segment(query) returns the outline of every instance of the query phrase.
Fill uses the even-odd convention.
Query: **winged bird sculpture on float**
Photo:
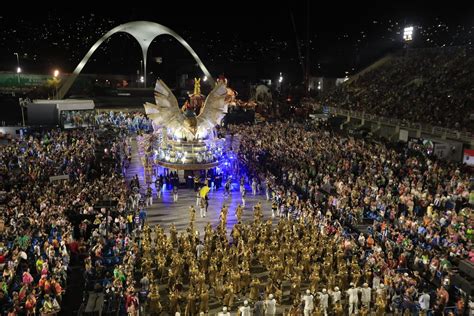
[[[177,138],[191,140],[204,139],[213,128],[221,122],[227,112],[227,108],[225,99],[227,94],[226,84],[220,81],[209,94],[205,100],[203,106],[197,116],[192,110],[183,112],[179,107],[177,99],[167,85],[161,80],[156,81],[154,97],[156,105],[148,102],[144,105],[146,113],[150,119],[152,119],[155,126],[168,129]]]

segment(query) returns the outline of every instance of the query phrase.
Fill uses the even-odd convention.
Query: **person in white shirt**
[[[306,289],[306,294],[302,296],[302,300],[304,303],[304,316],[310,316],[314,308],[314,302],[313,304],[314,298],[309,289],[307,291]]]
[[[329,294],[328,294],[326,289],[323,289],[322,292],[319,292],[320,308],[321,310],[324,314],[326,316],[328,315],[327,311],[329,303]]]
[[[244,207],[246,206],[245,202],[246,202],[245,198],[246,194],[245,186],[242,190],[241,188],[241,192],[242,206]]]
[[[199,206],[201,201],[201,198],[199,190],[196,192],[196,206]]]
[[[257,193],[257,183],[256,178],[253,178],[251,186],[252,188],[252,194],[255,196]]]
[[[275,315],[276,311],[276,301],[274,298],[273,294],[270,294],[268,298],[265,302],[265,315],[267,316],[271,316]]]
[[[372,288],[375,290],[379,287],[381,280],[378,274],[374,273],[372,284]]]
[[[370,310],[371,294],[371,291],[372,289],[368,287],[368,283],[364,283],[362,288],[360,290],[361,294],[361,298],[362,304],[363,305],[369,310]]]
[[[173,201],[176,202],[178,201],[178,189],[177,185],[173,185]]]
[[[201,218],[206,217],[206,208],[205,199],[204,197],[200,199],[200,216]]]
[[[341,301],[341,298],[342,294],[339,288],[335,286],[334,291],[329,290],[329,294],[331,295],[332,304],[335,305],[340,301]]]
[[[200,243],[196,246],[197,258],[199,259],[201,255],[205,248],[205,246],[201,243],[203,242],[198,242]]]
[[[247,300],[245,300],[243,306],[239,307],[239,315],[242,316],[251,316],[251,310]]]
[[[350,284],[351,288],[350,288],[346,291],[349,297],[349,308],[348,310],[349,314],[347,315],[352,315],[352,314],[354,311],[356,315],[358,312],[358,295],[359,289],[356,288],[353,282]]]
[[[228,312],[227,307],[224,306],[221,312],[218,313],[218,316],[230,316],[230,312]]]
[[[364,247],[365,245],[365,241],[366,241],[365,237],[362,233],[359,235],[358,242],[361,247]]]
[[[266,199],[269,200],[270,200],[271,191],[270,186],[270,185],[268,178],[265,182],[265,187]]]
[[[135,209],[139,207],[139,203],[141,198],[141,194],[138,192],[134,194],[132,202],[132,209]]]
[[[419,298],[419,301],[420,307],[422,311],[428,311],[430,308],[430,296],[428,293],[424,292],[423,293]]]

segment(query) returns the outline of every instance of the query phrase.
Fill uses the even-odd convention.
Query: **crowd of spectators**
[[[459,165],[440,161],[415,151],[366,139],[357,139],[333,132],[326,122],[314,123],[277,122],[246,126],[229,126],[229,133],[240,139],[239,158],[252,178],[266,184],[267,197],[273,200],[273,215],[282,217],[277,227],[262,221],[260,212],[255,208],[256,220],[250,224],[238,223],[232,230],[233,243],[228,242],[226,232],[227,208],[222,208],[220,229],[206,228],[204,246],[194,234],[192,210],[190,229],[178,238],[175,230],[168,237],[160,228],[146,229],[146,212],[142,203],[138,176],[128,186],[123,178],[125,160],[130,160],[130,132],[145,132],[150,128],[149,121],[140,114],[101,114],[96,115],[97,124],[119,127],[106,133],[91,129],[64,131],[46,131],[11,141],[0,150],[0,209],[0,314],[11,315],[53,314],[59,312],[67,284],[70,262],[83,262],[87,299],[92,292],[105,293],[108,310],[137,315],[142,300],[151,303],[167,302],[166,310],[179,310],[179,303],[185,301],[187,308],[197,299],[191,289],[214,289],[212,296],[228,303],[236,291],[244,298],[253,287],[249,276],[243,290],[234,283],[224,284],[210,282],[210,271],[200,255],[204,252],[209,260],[218,259],[215,272],[224,280],[240,277],[256,261],[271,273],[274,284],[268,285],[268,294],[279,293],[283,279],[297,285],[306,280],[315,284],[310,290],[321,298],[325,295],[321,283],[336,293],[335,285],[346,293],[350,304],[352,287],[361,292],[367,282],[383,301],[378,303],[377,311],[424,309],[416,302],[430,290],[432,299],[428,306],[439,312],[456,302],[458,311],[463,308],[457,297],[448,292],[452,267],[461,259],[469,259],[474,262],[472,208],[474,197],[472,190],[472,172]],[[176,285],[184,281],[169,274],[182,270],[186,273],[186,282],[194,284],[186,296]],[[168,300],[160,300],[157,283],[167,279],[170,291]],[[372,220],[368,232],[353,235],[354,227],[367,219]],[[144,254],[150,255],[159,267],[171,269],[157,273]],[[290,287],[293,302],[300,302],[300,288]],[[220,262],[232,258],[232,270]],[[279,275],[275,268],[281,264],[285,272]],[[258,292],[252,296],[252,304],[259,299]],[[67,180],[54,180],[57,175],[66,176]],[[324,280],[315,280],[324,272]],[[316,246],[307,248],[305,242]],[[205,273],[203,281],[199,271]],[[178,305],[172,306],[175,297]]]
[[[95,116],[95,120],[97,125],[106,125],[108,124],[122,128],[126,128],[130,133],[135,133],[140,131],[147,133],[153,131],[152,120],[148,119],[144,113],[136,111],[137,112],[122,112],[111,111],[107,112],[98,112]]]
[[[407,122],[427,124],[434,126],[453,128],[460,131],[474,132],[473,126],[474,90],[474,51],[466,47],[446,47],[408,50],[401,55],[394,55],[381,65],[364,73],[348,84],[343,84],[328,94],[321,96],[320,101],[321,105],[339,107],[385,117],[399,119]]]
[[[125,147],[125,138],[117,136],[107,141],[109,148],[107,154],[114,163],[106,164],[102,159],[98,162],[96,149],[104,142],[98,135],[98,130],[85,130],[59,131],[53,130],[36,133],[21,139],[14,139],[0,149],[0,189],[2,196],[0,207],[0,268],[2,273],[0,281],[0,315],[31,315],[36,314],[53,315],[60,311],[63,298],[67,285],[68,271],[71,261],[76,261],[86,255],[90,246],[87,242],[86,235],[79,233],[79,223],[73,223],[72,218],[83,215],[97,213],[93,206],[106,196],[116,200],[125,200],[126,186],[120,187],[121,180],[119,175],[115,175],[115,170],[121,170],[119,161],[120,153]],[[82,222],[81,227],[83,232],[87,231],[88,222]]]
[[[397,271],[416,271],[416,275],[411,274],[404,277],[412,279],[419,275],[441,287],[448,282],[452,265],[459,259],[472,258],[473,226],[471,216],[474,200],[471,179],[473,173],[459,165],[449,164],[403,148],[393,148],[389,145],[362,139],[354,139],[333,133],[326,127],[319,127],[306,123],[276,123],[257,126],[234,126],[230,128],[231,132],[241,137],[239,156],[258,177],[266,179],[276,196],[280,213],[298,218],[316,214],[339,220],[343,225],[353,225],[361,222],[366,217],[374,220],[369,234],[362,234],[357,240],[365,247],[374,250],[360,257],[366,265],[365,270],[369,269],[383,278],[389,278],[388,282],[394,292],[414,299],[406,284],[390,281],[391,277],[396,279]],[[423,288],[415,287],[420,293]]]

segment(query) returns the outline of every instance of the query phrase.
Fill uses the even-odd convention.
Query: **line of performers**
[[[188,315],[208,314],[211,304],[225,307],[224,315],[233,310],[243,313],[253,305],[253,315],[274,315],[282,304],[289,305],[288,315],[319,315],[345,315],[355,313],[366,316],[372,311],[384,316],[387,304],[387,295],[383,284],[391,281],[389,276],[382,277],[373,273],[375,267],[361,266],[358,259],[364,249],[357,249],[357,244],[348,245],[346,239],[340,233],[328,234],[322,227],[324,219],[315,219],[307,222],[282,219],[274,226],[270,220],[264,222],[261,205],[257,204],[253,209],[254,214],[252,223],[242,223],[243,208],[239,205],[234,214],[237,220],[228,237],[227,230],[228,207],[222,206],[219,225],[214,229],[208,223],[203,235],[195,229],[196,208],[190,207],[190,222],[185,232],[178,234],[176,227],[172,224],[167,235],[161,226],[145,227],[141,233],[141,259],[138,265],[142,276],[141,285],[151,284],[145,309],[151,314],[158,314],[165,310],[173,316],[177,313]],[[168,290],[168,295],[161,297],[159,291],[160,287]],[[238,299],[248,302],[239,308],[236,303]]]

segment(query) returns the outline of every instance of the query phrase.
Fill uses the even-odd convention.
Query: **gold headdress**
[[[194,95],[199,95],[201,94],[200,85],[201,78],[197,79],[198,78],[194,78]]]

